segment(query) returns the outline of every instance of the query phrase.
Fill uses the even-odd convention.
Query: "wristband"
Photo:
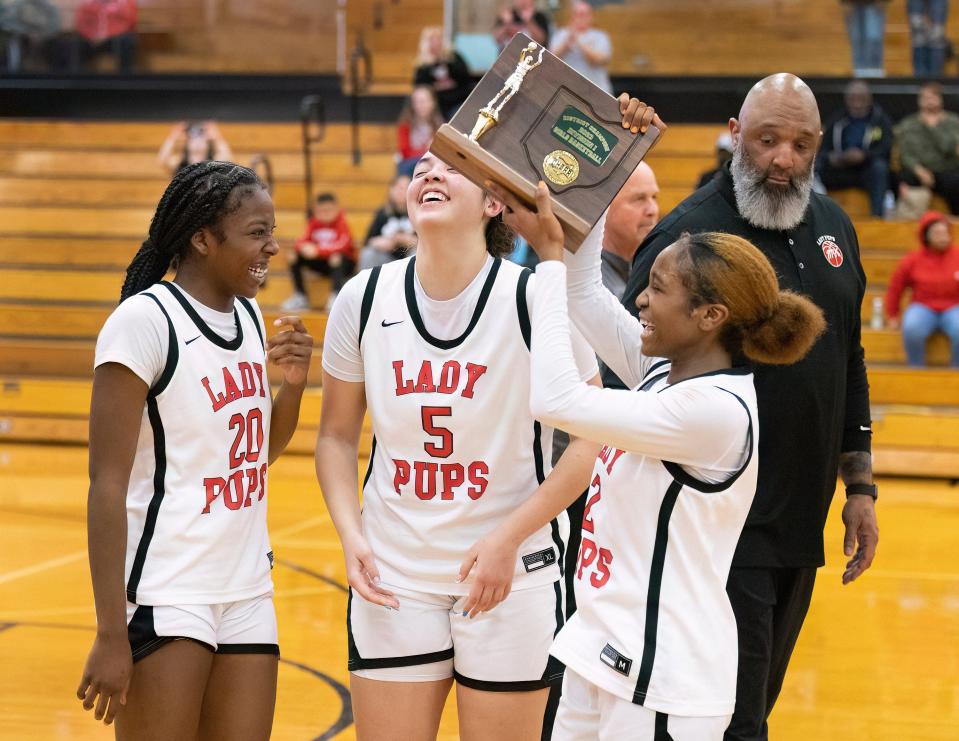
[[[874,501],[877,500],[878,494],[878,487],[874,484],[854,483],[846,486],[845,491],[847,499],[851,495],[863,495],[871,497]]]

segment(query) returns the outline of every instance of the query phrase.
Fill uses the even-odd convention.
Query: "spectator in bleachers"
[[[853,74],[857,77],[880,77],[884,75],[883,55],[886,6],[888,0],[841,0],[844,12],[846,26],[852,53]]]
[[[709,183],[713,178],[725,168],[727,162],[732,159],[733,151],[733,145],[731,136],[728,132],[724,132],[717,137],[716,144],[716,167],[702,174],[696,187],[697,189],[702,187]]]
[[[920,219],[918,233],[920,249],[903,257],[890,280],[884,304],[888,327],[901,328],[908,363],[912,366],[925,366],[926,341],[936,330],[948,335],[951,349],[951,365],[959,368],[959,249],[953,244],[950,225],[944,215],[930,210]],[[905,288],[912,288],[911,302],[900,315],[900,303]]]
[[[918,97],[918,112],[903,119],[894,129],[901,167],[900,178],[906,186],[920,186],[945,197],[952,214],[959,214],[959,115],[944,110],[941,84],[929,81],[920,87]]]
[[[331,278],[331,288],[326,309],[331,308],[339,291],[356,270],[356,260],[353,239],[344,213],[333,194],[321,193],[314,204],[312,216],[308,221],[304,236],[296,241],[293,250],[288,256],[295,293],[281,305],[284,311],[306,310],[310,308],[303,272],[306,268]]]
[[[15,0],[0,5],[0,38],[4,46],[3,62],[7,73],[19,73],[28,63],[33,62],[35,66],[46,66],[44,57],[49,59],[57,54],[57,37],[61,30],[61,16],[59,8],[48,0]]]
[[[817,160],[817,173],[828,191],[854,188],[866,191],[869,195],[871,215],[884,216],[886,194],[889,189],[889,161],[893,138],[891,120],[878,104],[874,103],[869,86],[863,80],[853,80],[847,85],[844,95],[844,108],[832,116],[824,131],[821,148]]]
[[[603,285],[621,301],[625,290],[633,259],[638,248],[658,221],[660,212],[658,200],[659,188],[653,169],[646,162],[640,162],[610,205],[605,228],[601,253]]]
[[[387,202],[376,212],[365,239],[365,244],[360,253],[359,269],[362,270],[385,264],[408,256],[415,248],[416,236],[408,216],[406,202],[406,193],[411,179],[405,175],[396,175],[389,187]]]
[[[75,33],[73,39],[74,45],[72,65],[74,71],[78,71],[89,64],[95,56],[105,52],[116,56],[117,72],[128,73],[133,70],[137,43],[136,27],[137,19],[137,5],[135,0],[84,0],[77,8],[74,21]]]
[[[907,13],[910,25],[913,67],[913,74],[917,77],[937,77],[942,75],[947,54],[948,44],[945,34],[946,24],[949,8],[949,0],[907,0]]]
[[[442,29],[437,26],[430,26],[422,30],[413,81],[414,85],[430,85],[435,92],[443,117],[449,121],[470,92],[470,74],[464,59],[445,42]]]
[[[175,125],[161,146],[157,156],[158,161],[172,176],[188,165],[210,160],[231,161],[233,157],[231,149],[214,120],[204,122],[181,122]]]
[[[494,26],[493,35],[501,49],[505,47],[516,33],[522,32],[538,43],[545,46],[549,46],[549,37],[550,21],[546,13],[536,9],[535,0],[513,0],[512,5],[502,8],[498,14]]]
[[[612,89],[607,69],[612,55],[612,46],[609,36],[603,31],[592,26],[593,17],[592,6],[582,0],[575,0],[572,5],[569,25],[557,31],[552,40],[550,50],[579,73],[612,95]]]
[[[412,91],[408,100],[401,113],[397,129],[398,151],[397,174],[403,174],[411,177],[416,163],[428,150],[434,135],[444,121],[439,109],[436,94],[430,85],[417,85]]]

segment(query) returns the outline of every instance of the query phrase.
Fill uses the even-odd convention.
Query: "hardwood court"
[[[881,547],[876,565],[857,584],[841,587],[842,556],[838,506],[833,508],[827,530],[827,566],[821,569],[812,607],[770,726],[776,741],[838,741],[853,738],[886,741],[954,739],[959,723],[959,573],[953,555],[959,516],[958,489],[941,480],[888,479],[880,482]],[[74,693],[95,625],[85,546],[86,450],[81,447],[35,446],[0,444],[0,515],[4,536],[0,543],[0,652],[5,670],[0,676],[0,739],[110,739],[113,735],[82,712]],[[286,455],[271,469],[270,520],[277,565],[274,574],[282,653],[274,740],[353,739],[347,692],[344,573],[337,540],[314,478],[311,456]],[[443,740],[456,739],[455,708],[448,709],[440,732]]]

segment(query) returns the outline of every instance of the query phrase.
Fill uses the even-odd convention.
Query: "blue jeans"
[[[949,7],[949,0],[907,0],[907,13],[910,25],[914,76],[919,77],[936,77],[942,74],[945,61],[946,43],[945,30]]]
[[[937,312],[922,304],[912,303],[904,310],[901,327],[908,365],[921,367],[925,365],[926,340],[937,330],[942,332],[948,336],[951,349],[951,365],[959,368],[959,306],[955,306],[943,312]]]
[[[847,8],[845,19],[849,39],[852,50],[852,60],[855,75],[877,75],[883,73],[883,60],[885,17],[885,4],[877,3],[865,5],[854,5]]]

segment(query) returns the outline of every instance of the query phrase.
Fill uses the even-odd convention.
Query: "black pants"
[[[76,73],[80,72],[89,65],[93,57],[101,53],[109,53],[116,57],[117,71],[121,73],[129,73],[133,71],[137,45],[137,35],[131,32],[112,37],[99,42],[92,42],[76,33],[72,38],[69,52],[70,58],[69,65],[72,72]]]
[[[781,690],[787,667],[810,604],[816,573],[816,568],[739,568],[733,567],[727,583],[727,591],[737,621],[739,640],[739,657],[735,713],[724,737],[725,741],[765,741],[768,737],[767,719]]]
[[[959,215],[959,170],[933,172],[935,180],[932,188],[933,192],[940,195],[947,201],[950,212],[954,215]],[[921,184],[913,172],[904,169],[900,174],[901,180],[911,186],[917,186]]]
[[[298,254],[296,260],[290,266],[292,278],[296,292],[307,295],[303,274],[303,270],[308,269],[331,278],[331,291],[339,292],[348,279],[352,276],[355,271],[356,265],[354,261],[344,257],[336,267],[332,267],[326,259],[311,259],[305,258]]]
[[[880,217],[884,215],[884,197],[890,186],[888,161],[879,157],[875,157],[857,167],[841,168],[833,168],[828,162],[824,164],[820,172],[820,177],[827,190],[842,190],[850,188],[864,190],[868,193],[870,199],[871,215]]]

